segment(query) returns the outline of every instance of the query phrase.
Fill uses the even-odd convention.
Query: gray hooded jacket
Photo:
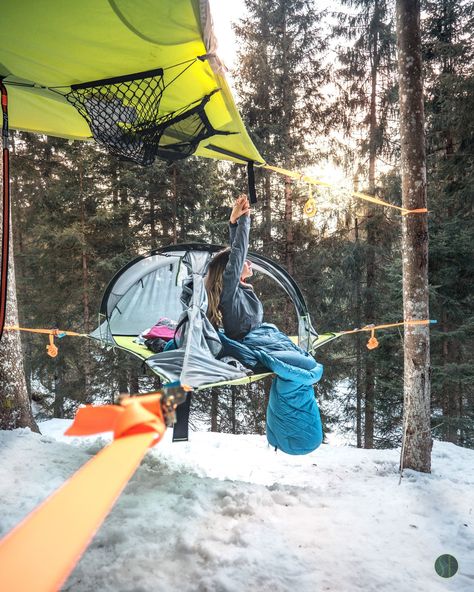
[[[242,283],[240,279],[248,250],[250,226],[250,216],[241,215],[236,224],[229,224],[231,252],[223,276],[223,288],[220,301],[224,329],[225,333],[230,339],[241,340],[252,330],[261,325],[263,318],[263,306],[254,291],[252,286]]]

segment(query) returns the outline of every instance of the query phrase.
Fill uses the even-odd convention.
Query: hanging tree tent
[[[207,298],[204,286],[204,277],[209,261],[222,247],[215,245],[192,244],[169,246],[133,260],[115,275],[105,290],[100,311],[102,323],[90,336],[106,344],[116,346],[142,359],[165,383],[179,381],[197,390],[225,384],[243,384],[251,382],[269,374],[248,375],[214,359],[215,347],[205,344],[211,340],[221,342],[206,317]],[[298,333],[295,339],[304,350],[311,351],[337,337],[340,333],[329,333],[319,336],[313,328],[307,306],[300,289],[285,269],[263,256],[255,253],[249,253],[248,258],[251,262],[254,271],[267,277],[283,290],[294,305],[297,319]],[[193,308],[199,311],[198,322],[203,325],[204,343],[194,341],[201,340],[201,332],[182,331],[190,337],[180,335],[177,341],[180,348],[168,352],[154,353],[136,340],[137,336],[152,325],[161,317],[175,319],[180,326],[182,319],[189,319],[193,313]],[[190,287],[189,298],[182,297],[183,287]],[[181,359],[177,352],[182,349]]]
[[[265,163],[250,139],[238,113],[215,51],[216,44],[207,0],[145,1],[130,3],[123,0],[87,0],[79,5],[50,0],[40,5],[32,1],[21,4],[21,8],[8,4],[1,15],[5,26],[0,62],[0,75],[8,91],[10,127],[80,140],[95,139],[118,155],[149,165],[155,157],[171,160],[183,158],[192,154],[247,163]],[[188,363],[181,378],[194,387],[242,378],[241,374],[223,370],[216,374],[216,364],[206,377],[190,380]],[[203,273],[210,254],[187,251],[189,273]],[[179,317],[181,312],[177,285],[174,304],[178,309],[168,316]],[[136,334],[145,328],[138,322],[130,330]],[[155,371],[168,378],[161,366],[155,365]],[[151,325],[158,319],[150,314],[146,324]],[[178,379],[177,372],[167,368],[170,375]],[[152,259],[155,265],[160,257],[157,253]],[[267,261],[267,269],[277,270]],[[291,279],[286,276],[284,280],[289,287]],[[184,257],[175,255],[175,259],[181,261]],[[114,316],[108,322],[114,324]]]
[[[208,0],[139,0],[132,3],[127,0],[85,0],[80,3],[67,3],[56,0],[35,1],[26,0],[20,4],[6,3],[2,6],[2,42],[0,50],[0,79],[3,86],[2,105],[4,112],[3,131],[8,127],[79,140],[95,139],[117,155],[144,164],[151,164],[156,157],[171,161],[184,158],[192,154],[250,164],[266,165],[250,139],[238,113],[217,55]],[[216,374],[214,365],[206,377],[190,377],[188,363],[179,372],[180,378],[196,388],[226,380],[240,380],[242,376]],[[1,311],[5,306],[9,211],[4,206],[2,262]],[[197,273],[202,278],[209,255],[190,250],[186,256],[190,274]],[[164,371],[159,361],[154,370],[167,378],[178,375],[171,367]],[[201,311],[205,304],[201,289],[196,305]],[[292,174],[284,169],[274,169],[283,174]],[[313,343],[306,343],[307,350],[315,347]],[[183,361],[189,362],[189,355],[184,355]],[[330,336],[316,343],[327,342]],[[304,178],[310,184],[316,180]],[[149,325],[157,320],[149,318]]]

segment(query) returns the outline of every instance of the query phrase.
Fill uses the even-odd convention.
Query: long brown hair
[[[223,277],[224,271],[230,256],[230,248],[226,248],[215,255],[209,264],[205,284],[208,297],[208,303],[207,316],[214,327],[216,328],[222,325],[222,315],[220,309],[220,302],[223,286]]]

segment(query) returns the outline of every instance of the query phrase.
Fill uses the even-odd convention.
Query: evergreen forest
[[[370,324],[393,323],[403,320],[400,212],[351,198],[351,191],[362,191],[401,206],[399,99],[394,3],[387,0],[344,0],[323,11],[311,0],[245,0],[246,16],[234,25],[239,51],[232,74],[239,110],[254,143],[269,163],[289,170],[308,171],[324,180],[324,171],[338,170],[344,179],[335,189],[313,186],[311,191],[318,208],[314,218],[303,215],[309,189],[307,184],[256,167],[257,204],[252,208],[251,250],[270,258],[288,270],[302,290],[317,332],[348,330]],[[11,144],[12,234],[20,327],[55,328],[86,334],[96,329],[102,294],[114,274],[135,257],[170,244],[201,242],[223,245],[228,243],[228,219],[233,198],[248,189],[245,167],[196,157],[168,164],[159,160],[147,168],[116,158],[96,145],[15,131]],[[474,206],[474,3],[462,0],[423,0],[422,5],[422,38],[428,198],[430,318],[438,321],[431,329],[431,437],[474,448],[474,292],[473,222]],[[391,329],[377,333],[379,348],[367,350],[367,332],[346,336],[318,350],[316,359],[324,365],[324,379],[315,386],[326,434],[337,433],[354,447],[392,448],[401,444],[403,433],[403,330]],[[138,361],[118,349],[103,349],[90,339],[67,337],[56,340],[60,353],[54,358],[47,356],[45,335],[21,334],[26,387],[38,418],[72,418],[80,404],[114,402],[119,394],[146,392],[158,387],[157,378]],[[247,386],[213,388],[194,395],[190,423],[214,431],[239,434],[264,433],[269,384],[268,379]],[[253,283],[265,306],[265,320],[294,335],[296,318],[289,299],[257,276]]]

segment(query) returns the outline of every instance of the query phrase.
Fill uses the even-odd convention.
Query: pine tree
[[[291,169],[300,168],[314,162],[318,154],[313,142],[324,122],[321,89],[326,77],[325,69],[322,64],[321,54],[324,44],[318,26],[318,14],[309,0],[280,0],[276,2],[268,0],[246,0],[248,15],[236,28],[237,37],[240,43],[239,62],[237,85],[241,101],[241,111],[256,144],[268,162]],[[260,227],[258,235],[254,232],[255,245],[265,253],[278,259],[290,269],[294,267],[297,248],[295,238],[293,202],[299,197],[291,182],[266,173],[260,175],[259,190],[261,204],[257,208]]]
[[[342,12],[336,14],[337,22],[333,29],[334,35],[343,42],[338,49],[339,67],[334,70],[335,83],[339,91],[333,110],[333,121],[344,134],[343,144],[339,139],[335,141],[336,149],[345,155],[345,166],[355,171],[355,190],[359,189],[358,184],[360,175],[365,178],[365,191],[373,195],[380,192],[380,174],[376,174],[381,160],[393,161],[395,154],[393,140],[396,92],[396,79],[394,75],[395,47],[394,15],[390,3],[383,0],[344,0],[341,4],[357,11],[349,14]],[[379,208],[367,203],[365,207],[356,206],[354,213],[354,255],[356,263],[355,274],[351,273],[356,299],[354,303],[356,326],[376,323],[378,314],[385,313],[381,296],[384,291],[384,277],[380,272],[383,259],[388,256],[392,246],[386,239],[393,236],[390,226],[393,220],[386,218]],[[366,350],[362,360],[361,338],[357,337],[355,345],[356,351],[356,366],[355,385],[357,412],[357,444],[370,448],[378,444],[376,437],[376,414],[383,392],[377,382],[380,371],[377,362],[378,356]],[[362,440],[362,426],[365,430]]]
[[[474,153],[474,127],[472,116],[474,105],[474,42],[472,24],[474,9],[472,3],[456,2],[452,0],[435,0],[425,3],[424,34],[424,55],[427,99],[426,103],[430,208],[430,253],[431,315],[440,322],[432,332],[433,385],[432,398],[434,435],[455,443],[472,447],[474,443],[474,392],[472,388],[473,377],[471,360],[474,352],[473,330],[474,324],[472,286],[474,274],[472,252],[473,223],[472,188],[474,181],[473,157]]]

